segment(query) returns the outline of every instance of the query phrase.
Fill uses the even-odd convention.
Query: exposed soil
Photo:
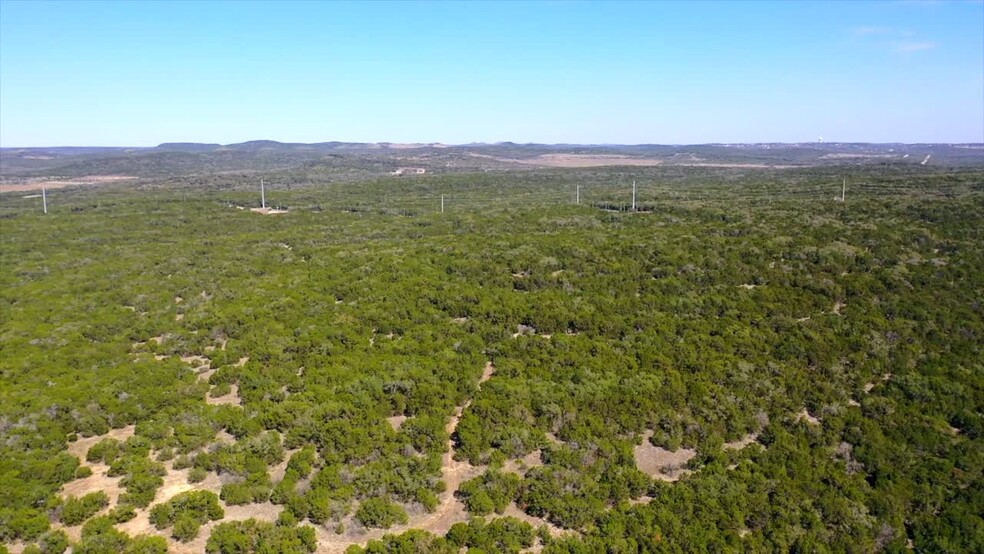
[[[537,449],[519,460],[507,460],[504,465],[503,470],[517,474],[521,476],[525,475],[527,471],[533,468],[542,466],[543,464],[541,454],[541,450]]]
[[[726,443],[722,446],[726,450],[740,450],[753,443],[758,439],[758,433],[750,433],[741,439],[734,441]]]
[[[104,439],[109,438],[118,440],[122,442],[133,436],[135,431],[135,425],[130,425],[125,427],[111,430],[105,434],[96,436],[80,438],[74,442],[70,443],[67,448],[68,453],[79,458],[84,464],[86,455],[90,447]]]
[[[812,425],[820,425],[820,420],[809,413],[805,407],[802,411],[796,414],[796,421],[805,421]]]
[[[131,176],[113,175],[95,175],[86,177],[72,178],[45,178],[27,179],[26,181],[15,184],[5,183],[0,184],[0,192],[14,192],[31,191],[45,189],[56,189],[73,186],[110,184],[118,182],[135,180],[137,178]]]
[[[370,541],[382,538],[385,534],[398,534],[411,529],[421,529],[437,535],[444,535],[455,523],[467,521],[468,515],[462,502],[456,498],[454,494],[463,482],[475,478],[486,470],[485,466],[473,466],[466,461],[458,461],[454,459],[454,443],[449,438],[446,451],[442,458],[441,475],[447,490],[439,496],[439,504],[432,513],[411,514],[407,524],[395,526],[388,529],[373,529],[360,534],[354,528],[352,518],[345,520],[347,532],[341,536],[322,526],[315,526],[319,544],[318,552],[332,554],[343,553],[347,547],[353,544],[364,545]],[[444,429],[451,437],[456,429],[463,412],[470,405],[471,399],[457,408]],[[479,381],[479,387],[494,375],[495,367],[490,360],[485,366]]]
[[[408,418],[404,415],[398,415],[387,418],[387,421],[395,431],[399,431],[403,424]]]
[[[655,478],[663,481],[672,482],[689,473],[685,466],[688,461],[696,455],[696,450],[681,448],[674,452],[652,445],[649,440],[652,435],[652,431],[647,431],[643,436],[642,444],[635,447],[634,454],[637,466],[643,472]]]
[[[206,396],[206,403],[212,405],[241,405],[242,401],[238,393],[238,385],[234,383],[230,385],[231,388],[228,394],[218,397]]]

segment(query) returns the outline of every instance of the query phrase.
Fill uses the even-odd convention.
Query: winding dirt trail
[[[337,535],[329,531],[323,526],[315,526],[319,545],[318,552],[329,554],[340,554],[353,544],[364,546],[370,541],[379,539],[388,534],[399,534],[412,529],[418,529],[442,536],[456,523],[468,521],[468,515],[464,505],[455,495],[461,484],[480,475],[485,470],[485,466],[474,466],[466,461],[458,461],[454,459],[455,449],[451,437],[456,430],[463,413],[471,404],[471,399],[457,407],[445,427],[448,436],[447,449],[442,458],[441,476],[447,488],[439,497],[439,503],[433,512],[410,516],[408,523],[385,529],[374,529],[357,537]],[[494,375],[495,368],[492,362],[488,360],[478,383],[478,389]]]

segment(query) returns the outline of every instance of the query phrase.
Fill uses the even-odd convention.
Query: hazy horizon
[[[826,142],[831,143],[984,144],[984,2],[671,3],[667,2],[390,3],[230,2],[171,3],[42,2],[0,1],[0,146],[7,148],[51,147],[55,145],[149,147],[169,142],[234,144],[258,139],[290,143],[343,142],[390,143],[646,144],[675,145]]]
[[[658,143],[548,143],[524,142],[507,140],[492,142],[483,142],[477,141],[458,143],[412,141],[406,142],[378,141],[321,140],[308,142],[285,141],[273,139],[248,139],[243,141],[228,143],[222,143],[211,141],[192,141],[182,140],[162,142],[146,145],[120,144],[53,144],[26,146],[16,145],[0,145],[3,150],[32,149],[85,148],[128,148],[151,149],[167,145],[217,145],[221,147],[260,142],[272,142],[285,145],[311,145],[335,143],[346,144],[386,145],[421,147],[458,147],[505,144],[545,146],[598,147],[640,147],[647,146],[670,147],[704,146],[759,145],[769,145],[802,146],[814,144],[823,145],[853,144],[878,145],[900,145],[904,146],[923,145],[959,145],[984,146],[984,142],[900,142],[896,141],[880,142],[850,141],[811,141],[789,142],[769,141],[747,142]]]

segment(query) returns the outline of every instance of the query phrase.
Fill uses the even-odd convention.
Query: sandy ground
[[[133,180],[137,178],[131,176],[109,175],[94,175],[90,176],[77,178],[32,178],[16,184],[8,183],[0,183],[0,193],[5,192],[17,192],[32,191],[44,189],[56,189],[73,186],[88,185],[98,185]]]
[[[543,465],[541,450],[538,449],[532,452],[520,460],[507,460],[504,465],[503,470],[523,476],[532,468],[539,467]]]
[[[408,418],[404,415],[398,415],[387,418],[388,423],[390,424],[395,431],[399,431],[403,424]]]
[[[238,384],[231,384],[231,388],[228,394],[218,397],[206,396],[206,403],[213,405],[242,405],[242,401],[238,393]]]
[[[271,215],[284,214],[288,213],[288,210],[281,210],[270,208],[251,208],[250,211],[254,213],[257,213],[265,215]]]
[[[133,436],[135,431],[135,424],[118,429],[113,429],[103,435],[81,438],[74,442],[69,444],[67,450],[68,453],[79,458],[84,464],[86,454],[91,447],[103,439],[110,438],[118,440],[122,442]]]
[[[643,436],[642,444],[635,447],[634,454],[637,466],[643,472],[655,478],[663,481],[672,482],[689,473],[685,466],[688,461],[696,455],[696,450],[681,448],[674,452],[652,445],[649,440],[652,435],[652,431],[647,431]]]

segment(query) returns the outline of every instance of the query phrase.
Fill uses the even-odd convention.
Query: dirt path
[[[351,545],[356,544],[364,546],[370,541],[379,539],[388,534],[399,534],[412,529],[424,530],[442,537],[455,523],[467,521],[468,515],[464,505],[455,495],[461,484],[480,475],[486,468],[482,466],[472,466],[468,461],[458,461],[454,459],[454,444],[451,438],[458,425],[463,413],[472,404],[470,399],[462,405],[457,407],[445,427],[448,436],[447,449],[442,458],[441,477],[446,486],[445,492],[439,496],[439,503],[433,512],[411,516],[407,524],[395,526],[388,529],[374,529],[358,537],[336,535],[322,526],[315,526],[319,545],[318,552],[328,554],[341,554]],[[479,388],[494,375],[496,369],[490,360],[485,366],[478,383]]]

